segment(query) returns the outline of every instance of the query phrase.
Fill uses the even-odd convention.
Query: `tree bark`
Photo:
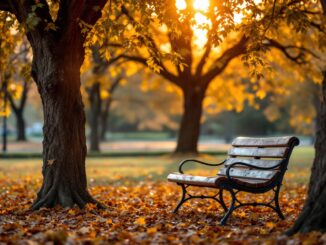
[[[194,154],[198,153],[198,142],[200,134],[200,128],[202,112],[202,107],[204,96],[204,92],[201,88],[194,86],[194,87],[190,86],[185,90],[183,91],[184,97],[183,109],[183,113],[180,126],[179,131],[175,153],[189,153]]]
[[[84,107],[80,90],[80,68],[83,62],[85,53],[84,46],[85,36],[81,33],[82,23],[86,23],[88,27],[92,27],[101,16],[101,11],[108,0],[92,1],[88,0],[70,1],[59,1],[59,8],[56,18],[52,19],[47,1],[41,1],[42,7],[35,6],[36,1],[1,1],[0,9],[14,14],[19,22],[25,25],[32,12],[38,20],[36,24],[26,29],[26,34],[33,51],[32,75],[37,85],[42,101],[44,118],[43,163],[42,169],[43,179],[42,186],[31,208],[34,210],[43,207],[51,207],[58,205],[65,207],[71,207],[76,204],[82,208],[88,203],[94,203],[103,208],[103,206],[91,197],[87,190],[87,185],[85,165],[86,147]],[[56,28],[47,28],[49,24],[54,24]]]
[[[301,213],[293,226],[287,233],[288,235],[292,235],[298,232],[304,233],[312,231],[317,231],[326,232],[326,208],[325,210],[326,202],[326,153],[326,105],[326,71],[323,71],[322,94],[322,98],[317,115],[317,128],[315,146],[315,156],[311,172],[308,194],[308,197]]]
[[[44,124],[43,131],[44,135],[43,146],[43,165],[42,169],[43,179],[43,183],[35,201],[32,206],[33,210],[43,207],[52,207],[56,205],[60,205],[64,207],[71,207],[75,204],[82,208],[87,203],[97,203],[90,195],[87,190],[87,184],[85,166],[86,147],[84,107],[80,90],[80,70],[84,57],[84,49],[78,23],[69,28],[73,28],[68,35],[63,35],[59,42],[55,37],[47,36],[37,41],[37,45],[35,45],[35,40],[31,40],[33,51],[33,57],[32,74],[36,82],[42,99],[44,118]]]
[[[100,145],[99,124],[99,120],[101,113],[101,104],[100,89],[100,85],[98,82],[93,84],[88,93],[89,93],[90,109],[90,151],[95,152],[99,152],[100,150]]]

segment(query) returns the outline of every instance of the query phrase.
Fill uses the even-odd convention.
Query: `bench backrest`
[[[232,146],[228,153],[228,157],[225,162],[225,166],[220,171],[217,175],[226,175],[226,171],[227,167],[236,162],[241,162],[261,167],[272,167],[280,164],[280,167],[277,167],[270,170],[262,170],[252,169],[244,166],[238,165],[231,169],[230,174],[232,177],[248,179],[254,180],[257,179],[257,182],[267,182],[274,179],[280,171],[283,175],[286,170],[288,162],[294,147],[299,144],[299,139],[292,136],[286,136],[284,137],[258,138],[237,137],[232,143]]]

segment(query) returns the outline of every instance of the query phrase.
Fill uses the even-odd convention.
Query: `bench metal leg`
[[[229,211],[228,210],[228,209],[224,201],[223,196],[223,189],[220,189],[219,192],[219,197],[220,203],[225,212]]]
[[[228,190],[230,193],[232,198],[230,207],[229,208],[227,212],[224,216],[220,222],[221,225],[225,225],[227,221],[227,220],[234,210],[235,208],[235,203],[236,199],[235,194],[233,191],[234,190]]]
[[[277,187],[275,191],[275,210],[277,213],[279,215],[280,219],[284,220],[285,218],[283,214],[279,205],[279,195],[281,186],[280,185],[278,186]]]
[[[186,194],[186,187],[182,184],[180,184],[180,185],[182,189],[182,195],[181,199],[176,207],[173,212],[173,213],[177,213],[179,209],[186,200],[185,198]]]
[[[186,190],[188,186],[186,186],[183,184],[178,184],[182,189],[182,194],[181,199],[174,210],[173,213],[177,213],[181,206],[187,201],[191,199],[212,199],[219,203],[226,213],[228,210],[224,202],[223,197],[222,189],[220,189],[218,193],[216,195],[212,196],[203,196],[205,195],[198,196],[194,196],[186,192],[188,191]],[[217,197],[218,196],[220,197]]]

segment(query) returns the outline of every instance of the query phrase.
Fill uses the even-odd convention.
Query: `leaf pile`
[[[78,243],[101,244],[111,243],[126,244],[151,244],[210,243],[239,244],[260,243],[269,244],[293,242],[294,245],[303,242],[326,242],[326,236],[318,233],[311,233],[305,236],[297,236],[289,238],[282,235],[293,223],[302,207],[306,191],[306,187],[285,186],[282,190],[280,200],[281,206],[287,218],[285,221],[280,221],[275,213],[268,208],[256,207],[250,207],[238,209],[229,220],[229,226],[220,226],[219,221],[223,216],[222,208],[215,202],[204,200],[193,200],[183,205],[178,214],[172,214],[172,211],[180,197],[180,190],[177,185],[161,181],[148,181],[129,183],[122,185],[93,186],[89,190],[95,198],[107,206],[106,210],[98,210],[92,205],[88,205],[83,211],[78,208],[66,209],[58,207],[54,209],[43,209],[33,212],[28,210],[41,183],[40,179],[23,178],[18,181],[0,179],[0,242],[11,244],[33,244],[51,242],[58,244],[71,244]],[[266,200],[269,195],[256,195],[255,199]],[[250,197],[246,194],[242,194],[241,198],[245,200]]]

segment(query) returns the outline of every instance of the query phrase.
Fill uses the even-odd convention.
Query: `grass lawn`
[[[129,157],[88,158],[86,164],[88,177],[90,185],[98,184],[126,182],[126,181],[151,180],[164,180],[169,172],[177,171],[178,163],[186,157],[174,157],[168,155],[162,156],[139,157],[141,156]],[[285,179],[287,181],[294,184],[298,184],[307,183],[309,178],[311,165],[313,160],[314,150],[312,147],[297,147],[294,151],[289,166],[289,170]],[[9,177],[14,179],[28,176],[32,178],[40,178],[42,161],[41,159],[0,159],[0,178],[4,178]],[[205,166],[194,164],[190,166],[192,172],[214,175],[216,170]],[[206,155],[197,157],[208,162],[217,162],[221,161],[226,157],[223,155],[216,156]]]

